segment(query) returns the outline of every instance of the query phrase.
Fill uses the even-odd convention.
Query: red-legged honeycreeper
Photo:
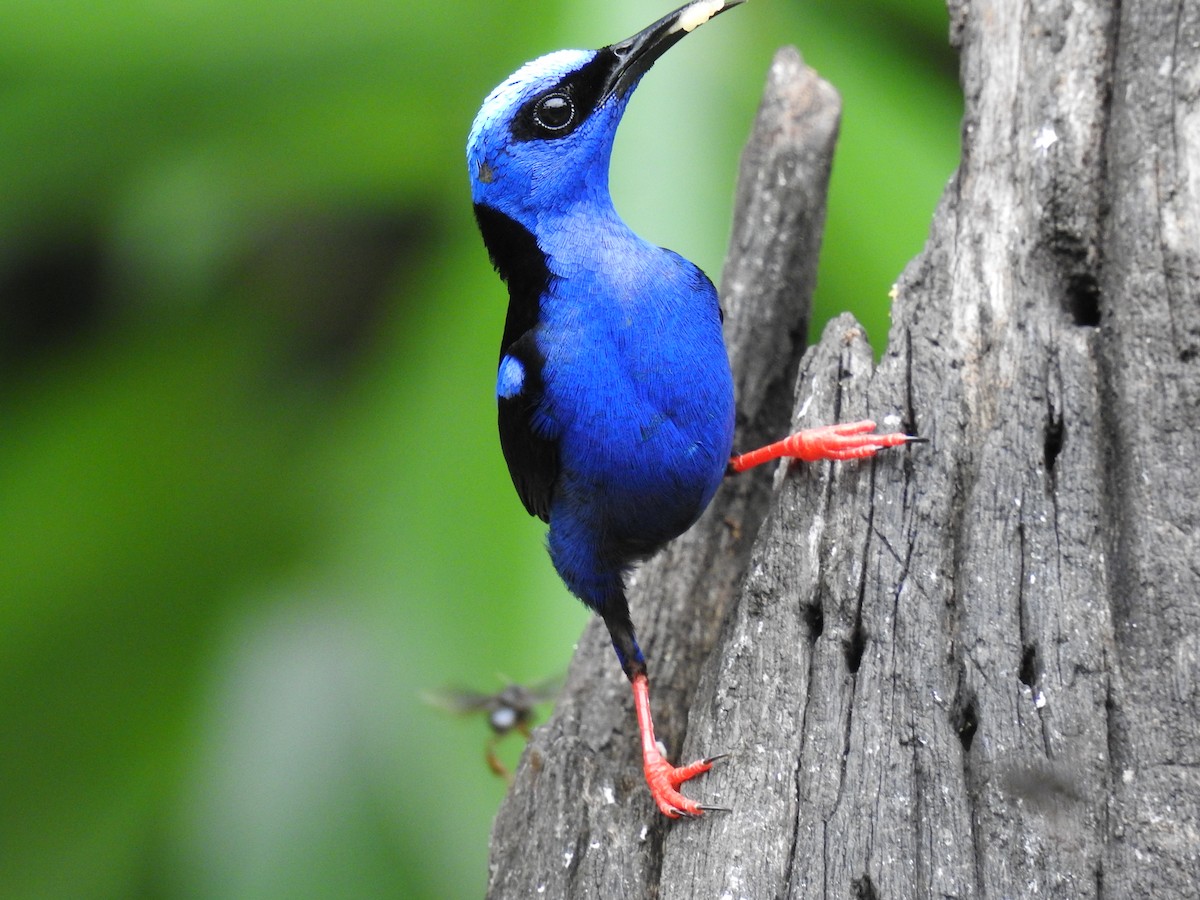
[[[707,808],[681,795],[679,785],[712,767],[713,758],[676,768],[665,759],[654,736],[645,659],[636,641],[624,588],[624,573],[690,527],[707,507],[724,476],[785,455],[807,460],[860,458],[911,439],[902,434],[875,434],[873,422],[809,429],[757,451],[732,458],[735,398],[715,287],[698,267],[674,252],[651,245],[632,232],[614,210],[608,187],[610,156],[617,127],[634,88],[659,57],[693,29],[744,0],[693,0],[633,36],[596,51],[567,50],[551,53],[523,66],[488,95],[472,126],[466,151],[475,212],[489,257],[510,291],[496,384],[501,445],[515,486],[527,510],[549,523],[548,548],[553,564],[569,590],[604,619],[622,668],[632,684],[647,783],[658,808],[669,817],[700,815]]]

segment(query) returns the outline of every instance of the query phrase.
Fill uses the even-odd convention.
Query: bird
[[[628,38],[595,50],[557,50],[525,64],[487,95],[470,128],[466,153],[474,213],[488,256],[509,293],[495,385],[500,443],[513,484],[527,511],[548,523],[547,546],[552,564],[570,592],[603,619],[622,670],[630,682],[640,737],[644,776],[655,805],[667,818],[696,817],[717,808],[682,795],[680,785],[711,769],[718,755],[676,767],[669,762],[653,731],[647,663],[636,638],[625,588],[626,573],[696,523],[725,477],[775,459],[860,459],[916,438],[902,433],[876,434],[870,421],[806,429],[752,452],[733,456],[735,397],[717,290],[695,263],[639,237],[617,214],[609,190],[609,166],[615,134],[633,91],[658,58],[696,28],[746,0],[692,0]]]

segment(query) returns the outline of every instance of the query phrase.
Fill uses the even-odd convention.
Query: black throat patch
[[[475,203],[474,208],[476,219],[491,261],[497,272],[507,285],[509,293],[509,304],[500,355],[504,355],[508,348],[524,334],[537,326],[540,298],[548,289],[551,277],[546,255],[538,245],[535,237],[528,229],[507,215],[485,204]]]

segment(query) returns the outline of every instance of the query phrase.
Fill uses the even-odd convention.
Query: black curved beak
[[[744,0],[693,0],[629,38],[604,48],[599,53],[611,56],[611,68],[602,91],[602,98],[627,95],[642,77],[663,54],[685,36],[715,16],[746,1]]]

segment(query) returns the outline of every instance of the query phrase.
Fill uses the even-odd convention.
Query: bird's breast
[[[584,291],[543,304],[537,342],[544,356],[545,411],[559,429],[560,485],[582,501],[607,529],[646,534],[656,541],[669,539],[692,523],[707,504],[723,476],[732,445],[733,389],[715,296],[662,293],[647,297],[620,293]]]

